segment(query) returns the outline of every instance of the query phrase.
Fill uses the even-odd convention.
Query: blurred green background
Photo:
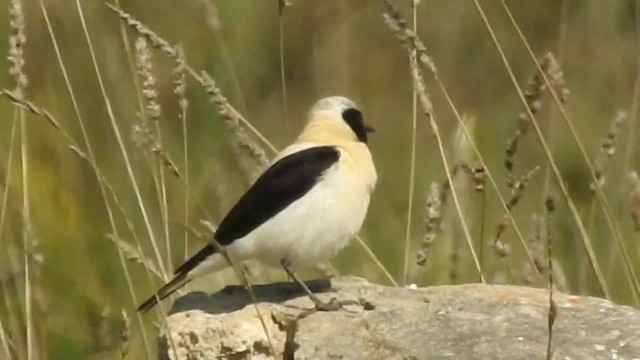
[[[408,202],[412,124],[412,88],[406,52],[384,23],[382,2],[363,0],[294,1],[280,15],[278,1],[197,0],[120,1],[120,7],[172,44],[182,44],[190,67],[210,73],[232,104],[279,149],[287,145],[304,124],[307,109],[320,97],[342,94],[358,102],[367,122],[377,129],[369,142],[380,177],[361,236],[398,282],[402,277]],[[106,237],[111,229],[94,170],[68,149],[68,141],[38,116],[27,115],[29,193],[33,231],[40,260],[34,329],[38,358],[75,359],[120,357],[121,309],[131,317],[130,359],[146,357],[117,249]],[[637,2],[630,0],[543,0],[507,2],[538,58],[550,50],[560,59],[570,94],[566,108],[590,157],[594,160],[610,123],[620,109],[631,113],[622,128],[614,156],[607,165],[605,190],[637,271],[640,247],[626,208],[629,197],[627,171],[639,165],[633,122],[637,113],[631,109],[638,66]],[[472,1],[422,0],[418,7],[418,29],[456,106],[471,122],[474,137],[505,198],[509,196],[503,163],[506,141],[514,134],[522,105]],[[99,167],[118,196],[150,260],[154,258],[147,231],[112,128],[84,36],[75,1],[44,0]],[[201,86],[187,75],[189,188],[210,215],[210,219],[190,197],[188,224],[205,232],[199,220],[219,221],[252,181],[235,150],[228,130]],[[134,143],[132,129],[141,110],[119,18],[100,1],[80,1],[106,91],[133,167],[164,260],[166,256],[164,227],[148,154]],[[0,236],[0,277],[2,281],[0,311],[5,332],[18,349],[24,347],[24,298],[22,198],[19,136],[10,147],[15,107],[5,99],[0,104],[0,189],[8,194],[5,223]],[[443,212],[443,230],[424,269],[415,266],[415,255],[424,231],[424,203],[429,184],[446,179],[436,143],[422,114],[417,123],[417,159],[408,281],[424,286],[450,283],[452,243],[462,243],[458,282],[478,282],[468,248],[459,237],[457,216],[450,205]],[[553,153],[591,237],[615,303],[634,303],[614,241],[599,207],[592,218],[588,214],[594,198],[589,191],[589,175],[576,143],[546,94],[538,118],[545,134],[555,120]],[[23,1],[26,25],[25,70],[29,80],[25,98],[50,112],[79,144],[85,144],[38,0]],[[484,265],[488,281],[523,284],[524,253],[511,226],[501,238],[514,249],[506,264],[489,247],[503,210],[489,184],[484,201],[467,185],[459,188],[472,235],[479,249],[484,228]],[[558,204],[552,230],[555,256],[566,275],[570,292],[601,296],[591,272],[585,272],[585,257],[575,226],[556,187],[551,187]],[[163,147],[186,176],[178,101],[173,92],[173,61],[159,50],[151,51],[162,113],[160,121]],[[523,233],[529,238],[533,214],[542,215],[545,158],[533,132],[521,140],[514,173],[522,175],[537,165],[541,166],[513,213]],[[536,69],[499,1],[481,1],[520,83],[524,88]],[[174,265],[184,258],[184,183],[166,175],[170,252]],[[471,158],[458,144],[456,118],[429,74],[426,78],[451,163]],[[340,273],[358,275],[383,284],[389,282],[355,241],[332,262]],[[138,301],[161,285],[156,277],[152,282],[139,264],[127,262]],[[229,270],[190,284],[189,289],[212,291],[238,281]],[[153,354],[157,320],[152,313],[143,316]],[[285,280],[283,272],[257,268],[257,281]],[[8,5],[0,8],[1,38],[10,36]],[[121,239],[133,243],[121,212],[114,210]],[[5,60],[0,63],[3,89],[16,87]],[[287,99],[282,93],[280,44],[283,48]],[[407,19],[411,19],[410,1],[395,1]],[[189,255],[203,245],[191,235]],[[127,28],[125,34],[132,47],[138,35]],[[0,53],[8,54],[8,41],[0,43]],[[321,275],[315,270],[304,270],[307,278]],[[624,160],[626,150],[631,149],[630,163]],[[14,354],[23,359],[23,349]]]

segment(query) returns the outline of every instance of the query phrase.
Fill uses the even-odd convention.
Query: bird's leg
[[[291,267],[288,261],[282,259],[281,264],[285,271],[298,285],[302,287],[309,297],[313,302],[317,311],[337,311],[343,309],[343,303],[339,302],[336,298],[331,299],[328,303],[322,302],[307,286],[295,273]]]

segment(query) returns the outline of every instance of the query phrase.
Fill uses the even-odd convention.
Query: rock
[[[213,295],[198,292],[189,294],[177,300],[166,322],[179,359],[450,359],[545,359],[547,343],[548,292],[542,289],[503,285],[466,284],[413,289],[388,287],[369,283],[362,278],[342,277],[329,280],[314,280],[306,284],[325,301],[335,297],[341,300],[356,300],[360,305],[346,306],[346,310],[335,312],[317,312],[295,321],[305,309],[312,309],[312,302],[292,283],[278,283],[253,287],[259,305],[254,305],[244,287],[230,286]],[[620,306],[603,299],[554,293],[557,315],[553,330],[553,359],[640,359],[640,311],[626,306]],[[159,342],[159,358],[175,359],[166,334],[161,334]],[[270,335],[271,346],[255,309],[258,308]]]

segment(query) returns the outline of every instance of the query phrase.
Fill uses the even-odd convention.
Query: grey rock
[[[167,321],[170,336],[175,347],[174,353],[167,333],[160,334],[159,357],[165,359],[206,359],[545,359],[548,335],[548,291],[541,289],[503,285],[465,284],[414,289],[380,286],[354,276],[307,282],[309,286],[325,301],[335,298],[359,303],[337,312],[317,312],[300,319],[295,319],[312,307],[311,301],[293,283],[278,283],[252,287],[259,304],[254,305],[245,288],[237,286],[230,286],[213,295],[198,292],[188,294],[177,300]],[[554,296],[558,314],[553,329],[553,359],[640,359],[640,311],[597,298],[567,295],[556,292]],[[261,313],[264,325],[257,314],[256,309]]]

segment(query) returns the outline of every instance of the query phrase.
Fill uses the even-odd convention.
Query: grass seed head
[[[600,187],[604,186],[606,182],[605,169],[611,158],[615,153],[615,146],[620,133],[620,128],[626,119],[627,115],[625,111],[619,111],[611,123],[604,139],[602,140],[599,152],[594,163],[594,173],[596,180],[596,182],[591,181],[589,185],[590,191],[593,193]]]
[[[22,4],[20,0],[11,0],[9,10],[10,31],[9,42],[8,59],[10,64],[9,69],[9,74],[15,81],[15,91],[18,97],[22,97],[23,90],[28,86],[28,79],[24,71],[24,66],[25,62],[24,55],[24,47],[26,42],[25,29],[25,19]]]
[[[434,182],[431,185],[428,193],[426,197],[425,212],[424,224],[425,228],[425,233],[421,242],[419,250],[417,254],[417,264],[421,266],[425,265],[428,259],[430,248],[441,231],[442,213],[443,204],[446,199],[443,187]]]

